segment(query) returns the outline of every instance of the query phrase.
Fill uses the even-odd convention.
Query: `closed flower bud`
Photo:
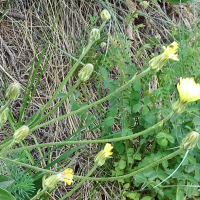
[[[6,122],[7,120],[9,109],[8,107],[6,108],[5,109],[0,115],[0,124],[2,124]]]
[[[95,28],[93,29],[92,29],[90,33],[90,37],[89,40],[94,42],[100,38],[100,33],[99,29]]]
[[[87,64],[79,71],[78,76],[80,80],[84,82],[88,80],[90,77],[94,69],[94,66],[91,64],[89,63]]]
[[[145,9],[149,6],[149,2],[145,1],[143,1],[139,4]]]
[[[6,92],[6,99],[12,100],[16,100],[19,96],[20,94],[20,87],[19,83],[16,82],[11,84],[10,85],[8,88]]]
[[[199,137],[199,133],[194,131],[193,131],[187,135],[183,140],[181,146],[180,144],[180,148],[181,148],[185,150],[193,150],[193,149],[196,145],[198,141]]]
[[[107,158],[113,158],[110,156],[114,153],[110,151],[114,148],[113,147],[111,144],[107,143],[104,148],[105,149],[101,151],[96,155],[95,159],[95,163],[99,166],[102,166],[105,162]]]
[[[156,71],[160,70],[169,59],[173,59],[174,60],[179,61],[178,56],[176,53],[178,48],[178,43],[176,42],[174,42],[168,46],[166,49],[166,47],[162,47],[165,49],[164,53],[161,54],[153,58],[149,61],[149,65],[151,69],[152,70],[156,72]]]
[[[111,17],[108,11],[106,9],[101,12],[101,17],[103,21],[108,21]]]
[[[105,48],[107,44],[106,42],[102,42],[101,45],[102,48]]]
[[[161,37],[158,33],[156,36],[155,34],[155,39],[159,41],[160,41]]]
[[[21,127],[15,131],[14,136],[13,136],[15,140],[17,143],[24,139],[28,134],[29,133],[29,129],[28,126],[23,126]]]

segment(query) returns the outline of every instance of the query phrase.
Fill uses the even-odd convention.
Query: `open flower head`
[[[192,78],[185,78],[187,79],[180,78],[180,82],[177,86],[178,92],[179,90],[180,102],[183,103],[187,103],[198,100],[199,98],[200,100],[200,84],[195,83],[194,79]]]
[[[163,47],[165,50],[163,54],[164,57],[168,59],[172,59],[178,61],[179,61],[178,56],[176,53],[178,48],[178,43],[174,41],[173,43],[168,46],[166,47],[168,48],[164,47]]]
[[[178,43],[176,42],[174,42],[168,46],[166,49],[166,47],[162,47],[165,49],[164,53],[161,54],[153,58],[149,61],[149,65],[152,70],[157,71],[161,69],[169,59],[173,59],[174,60],[179,61],[178,56],[176,53],[178,48]]]
[[[71,185],[71,184],[73,181],[73,170],[70,168],[68,168],[66,169],[62,172],[57,175],[57,176],[61,182],[62,181],[65,182],[65,187],[67,185]]]
[[[65,169],[63,172],[62,172],[56,175],[53,175],[49,177],[45,180],[45,185],[47,188],[54,189],[58,183],[60,181],[61,181],[65,182],[65,186],[67,185],[71,185],[71,184],[73,181],[73,170],[70,168]]]
[[[99,152],[95,158],[95,162],[98,166],[102,166],[105,162],[107,158],[113,158],[110,156],[114,153],[110,151],[114,148],[113,147],[111,144],[107,143],[102,151]]]

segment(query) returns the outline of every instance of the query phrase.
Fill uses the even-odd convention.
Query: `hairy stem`
[[[35,126],[35,125],[36,124],[32,125],[36,127],[31,128],[29,132],[30,133],[35,130],[40,129],[38,128],[43,127],[52,123],[54,123],[60,120],[70,116],[78,113],[88,109],[101,103],[105,101],[114,96],[126,88],[130,86],[130,84],[131,84],[135,81],[141,78],[150,72],[151,70],[152,69],[148,68],[146,70],[136,76],[135,76],[130,80],[122,86],[107,96],[87,106],[81,108],[75,111],[69,113],[60,117],[54,119],[39,125]]]
[[[76,144],[81,144],[98,143],[105,143],[112,142],[121,141],[129,139],[132,139],[136,137],[140,136],[144,134],[161,126],[172,117],[175,113],[172,111],[170,114],[161,121],[157,123],[151,127],[145,130],[132,135],[127,136],[123,137],[108,139],[91,140],[79,141],[65,141],[61,142],[47,143],[35,145],[24,147],[16,149],[9,151],[9,153],[11,153],[28,149],[31,149],[39,147],[44,147],[58,145]]]
[[[36,194],[38,195],[36,195],[32,198],[29,200],[35,200],[45,193],[48,189],[47,187],[44,187],[42,191],[41,189],[41,191]]]

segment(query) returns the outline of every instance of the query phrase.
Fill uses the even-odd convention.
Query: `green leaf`
[[[0,200],[15,200],[15,198],[7,191],[1,188],[0,189]]]
[[[122,186],[126,189],[130,188],[130,183],[127,183]]]
[[[114,122],[114,118],[110,116],[111,117],[106,118],[104,122],[106,124],[104,125],[111,126],[112,126]]]
[[[126,166],[126,161],[122,159],[119,161],[119,169],[123,170]]]
[[[32,125],[37,122],[37,121],[41,119],[42,115],[42,109],[39,109],[36,113],[35,112],[29,120],[28,118],[28,120],[25,124],[25,125],[30,127]]]
[[[0,175],[0,188],[5,189],[11,185],[11,184],[15,181],[6,176],[2,175]]]
[[[166,168],[168,167],[168,161],[166,160],[162,162],[163,167]]]
[[[142,86],[141,82],[142,81],[138,80],[134,82],[133,87],[135,91],[140,91]]]
[[[122,154],[120,153],[123,153],[125,148],[123,142],[117,142],[114,144],[114,148],[118,153]]]
[[[153,198],[149,196],[146,196],[141,199],[142,200],[151,200]]]
[[[132,148],[128,148],[127,150],[127,154],[128,156],[132,156],[134,152],[134,149]]]
[[[175,140],[174,137],[164,132],[161,132],[157,134],[156,138],[161,138],[162,137],[167,139],[171,142],[174,143]]]
[[[67,95],[66,94],[66,93],[59,93],[57,96],[57,98],[62,98]]]
[[[134,159],[139,160],[141,160],[141,153],[139,153],[135,155],[134,158]]]
[[[135,113],[139,111],[141,108],[141,104],[139,103],[137,104],[136,104],[132,107],[132,111]]]
[[[135,200],[139,200],[140,194],[141,193],[125,193],[125,196],[131,199]]]

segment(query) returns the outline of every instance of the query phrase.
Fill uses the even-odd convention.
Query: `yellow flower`
[[[178,48],[178,43],[174,41],[172,44],[171,44],[166,48],[167,47],[163,47],[165,50],[163,54],[164,57],[169,59],[173,59],[174,60],[179,61],[178,56],[176,53]]]
[[[65,182],[65,187],[68,183],[68,185],[72,185],[71,184],[73,181],[73,170],[70,168],[65,169],[63,172],[62,172],[56,175],[53,175],[49,177],[45,180],[45,185],[47,188],[54,189],[59,181],[61,181]]]
[[[57,176],[61,182],[62,181],[65,182],[65,187],[66,185],[66,184],[71,185],[71,184],[73,181],[73,170],[70,168],[68,168],[66,169],[62,172],[57,175]]]
[[[178,48],[178,43],[176,42],[174,42],[171,44],[166,48],[167,47],[162,47],[165,49],[164,53],[153,58],[149,61],[149,65],[151,69],[152,70],[156,71],[160,70],[169,59],[173,59],[174,60],[179,61],[178,56],[176,53]]]
[[[193,78],[188,78],[184,79],[180,78],[180,84],[177,85],[177,90],[178,88],[181,103],[187,103],[198,100],[199,98],[200,100],[200,84],[196,84]]]
[[[113,147],[111,144],[107,143],[104,148],[104,150],[100,151],[95,158],[95,164],[96,162],[98,166],[102,166],[105,162],[107,157],[108,158],[113,158],[110,156],[114,153],[110,151],[114,148]]]

